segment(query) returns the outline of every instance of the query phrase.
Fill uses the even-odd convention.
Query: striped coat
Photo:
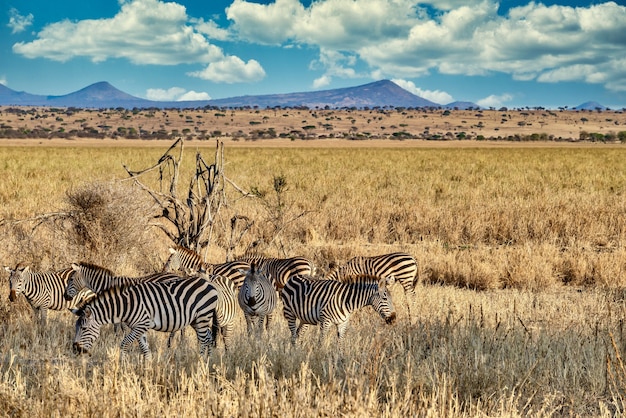
[[[283,303],[283,313],[290,329],[292,341],[295,344],[301,333],[309,325],[321,325],[320,341],[324,337],[332,325],[336,325],[338,338],[341,341],[348,324],[349,318],[354,311],[366,306],[372,306],[388,324],[395,322],[396,314],[387,286],[387,280],[368,276],[362,276],[354,277],[351,282],[340,282],[332,280],[313,280],[306,276],[299,275],[291,278],[281,291],[281,299]]]
[[[114,287],[104,291],[88,302],[73,311],[78,316],[73,347],[75,353],[89,353],[100,332],[100,326],[120,321],[128,325],[130,331],[121,342],[122,354],[136,340],[144,336],[149,329],[170,333],[190,325],[195,329],[200,347],[200,354],[210,354],[213,343],[212,333],[218,296],[218,292],[212,284],[201,278],[188,278],[161,282],[145,282],[130,286]],[[151,353],[146,340],[140,340],[140,346],[145,357],[150,359]]]
[[[203,272],[209,275],[217,275],[225,277],[232,281],[238,290],[242,285],[245,275],[240,272],[242,270],[248,270],[250,267],[249,263],[242,261],[236,261],[217,264],[206,263],[198,253],[192,250],[182,246],[178,246],[169,249],[170,255],[163,268],[164,272],[182,271],[188,274],[194,271],[199,272]]]
[[[269,258],[261,256],[249,256],[241,258],[241,260],[251,264],[254,263],[260,268],[264,269],[277,291],[280,291],[291,276],[299,274],[308,275],[313,275],[315,269],[312,262],[304,257],[299,256],[288,258]]]
[[[401,252],[392,253],[369,257],[358,256],[351,259],[345,264],[336,267],[325,276],[326,279],[341,281],[355,275],[371,275],[380,278],[388,278],[392,277],[401,284],[404,290],[405,294],[415,294],[414,289],[418,279],[417,275],[418,271],[416,260],[410,254]]]
[[[47,321],[47,310],[53,310],[60,311],[75,307],[85,300],[94,296],[93,292],[86,290],[76,293],[73,297],[66,300],[64,294],[67,282],[73,271],[71,268],[52,272],[33,272],[28,266],[12,268],[5,266],[5,270],[9,272],[10,289],[9,300],[12,302],[16,300],[19,293],[23,294],[33,309],[40,322],[45,325]]]
[[[248,334],[252,335],[253,331],[262,329],[263,322],[265,321],[266,330],[268,329],[277,303],[278,297],[274,287],[263,268],[258,268],[255,263],[252,263],[250,268],[246,273],[245,279],[242,286],[239,290],[238,297],[238,302],[244,313],[247,325]]]

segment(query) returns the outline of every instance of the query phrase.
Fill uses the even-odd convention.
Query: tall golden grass
[[[226,176],[238,185],[264,198],[242,197],[231,189],[224,219],[238,213],[256,221],[236,250],[242,252],[256,241],[267,255],[305,255],[322,271],[353,256],[407,250],[419,261],[420,277],[409,318],[400,286],[392,290],[400,320],[388,327],[369,309],[357,313],[351,322],[345,349],[337,355],[333,337],[318,345],[316,332],[308,332],[302,344],[292,348],[285,320],[278,319],[267,336],[256,342],[247,338],[242,314],[231,353],[219,346],[207,365],[200,360],[192,332],[171,351],[165,347],[166,335],[148,334],[155,354],[150,363],[143,365],[138,350],[126,361],[119,361],[120,336],[107,329],[96,343],[92,358],[76,358],[71,353],[74,319],[66,312],[50,314],[46,330],[35,325],[25,301],[12,304],[0,297],[0,411],[7,416],[305,416],[612,416],[625,412],[626,384],[624,318],[626,178],[623,162],[626,150],[618,146],[411,148],[258,148],[225,146]],[[98,214],[91,251],[77,245],[71,234],[57,232],[67,226],[8,221],[29,218],[44,213],[77,211],[76,195],[96,193],[135,209],[120,212],[131,223],[150,217],[149,199],[127,182],[111,183],[126,178],[121,164],[140,169],[154,163],[166,148],[158,148],[0,148],[0,194],[3,243],[0,253],[5,266],[22,262],[43,270],[63,267],[85,257],[122,273],[144,273],[160,268],[170,243],[154,228],[132,235],[136,250],[116,254],[109,241],[132,227],[121,222],[104,222]],[[227,221],[205,254],[211,263],[224,260],[229,232]],[[288,183],[278,206],[273,181],[279,176]],[[193,167],[193,142],[186,145],[187,174]],[[101,206],[106,214],[114,210],[109,204]],[[212,148],[199,149],[209,159]]]

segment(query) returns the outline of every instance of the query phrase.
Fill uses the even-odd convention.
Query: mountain
[[[597,102],[593,101],[589,101],[581,104],[573,108],[575,110],[589,110],[593,111],[594,110],[607,110],[607,108]]]
[[[42,96],[14,91],[0,84],[0,105],[21,105],[90,108],[147,108],[151,107],[162,108],[194,108],[207,106],[226,107],[296,107],[300,106],[312,108],[319,107],[339,108],[350,107],[362,108],[367,107],[442,107],[440,105],[410,93],[389,80],[382,80],[360,86],[320,91],[236,97],[210,100],[176,102],[178,101],[153,101],[135,97],[117,89],[107,82],[99,82],[72,93],[60,96]]]
[[[209,100],[209,104],[214,106],[225,107],[257,106],[262,108],[279,106],[284,107],[290,107],[305,106],[310,108],[321,107],[339,108],[352,107],[360,108],[369,107],[440,107],[440,105],[417,96],[405,90],[389,80],[382,80],[376,82],[354,87],[308,92],[251,96],[242,96],[230,98]]]
[[[462,101],[456,101],[443,106],[444,107],[448,109],[457,109],[461,110],[476,109],[480,109],[480,106],[472,102]]]
[[[0,85],[0,105],[6,104],[13,105],[43,105],[47,100],[47,96],[42,96],[30,94],[25,92],[21,92],[15,91],[1,84]]]
[[[48,96],[48,105],[53,106],[105,108],[122,107],[126,108],[141,107],[160,107],[158,102],[151,101],[133,96],[117,89],[107,82],[99,82],[72,93],[61,96]]]

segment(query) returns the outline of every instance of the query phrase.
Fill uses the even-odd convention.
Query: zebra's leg
[[[299,326],[297,328],[295,332],[296,336],[296,339],[300,339],[302,332],[306,331],[306,329],[308,329],[309,324],[308,324],[301,322]],[[295,343],[295,338],[293,342]]]
[[[232,336],[234,329],[234,323],[230,322],[221,328],[221,332],[224,343],[225,350],[228,351],[231,345],[232,341]],[[217,339],[216,335],[213,339]]]
[[[272,321],[273,317],[273,312],[267,314],[265,318],[265,330],[268,334],[269,332],[270,322]]]
[[[200,355],[207,358],[211,356],[213,344],[213,338],[211,330],[211,326],[202,325],[201,327],[198,323],[193,323],[192,326],[195,329],[200,349]]]
[[[145,360],[147,361],[151,360],[152,356],[152,354],[149,348],[148,342],[147,339],[147,334],[145,333],[139,338],[138,343],[139,345]]]
[[[413,288],[409,287],[405,287],[404,290],[404,298],[409,320],[409,324],[412,323],[411,315],[410,302],[409,296],[412,296],[411,297],[415,295],[415,292]]]
[[[168,337],[167,344],[167,348],[170,349],[172,344],[172,340],[174,339],[176,332],[177,331],[171,331]],[[182,333],[182,330],[181,331]]]
[[[139,338],[144,337],[144,339],[148,328],[148,324],[139,324],[131,329],[130,333],[125,336],[122,341],[120,346],[122,353],[126,353],[129,347],[133,342]],[[145,358],[151,355],[146,338],[143,342],[140,339],[139,345]]]

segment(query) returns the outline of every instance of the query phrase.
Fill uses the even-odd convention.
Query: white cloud
[[[29,14],[25,16],[20,14],[18,10],[12,7],[9,11],[9,22],[7,26],[11,29],[12,34],[23,32],[28,27],[32,25],[34,18],[33,14]]]
[[[167,90],[163,89],[148,89],[146,93],[146,98],[150,100],[163,101],[172,101],[176,100],[187,91],[183,88],[177,87],[173,87]]]
[[[30,42],[19,42],[13,45],[13,51],[29,58],[41,57],[63,62],[79,56],[90,58],[94,63],[113,58],[124,58],[135,64],[167,65],[190,64],[206,64],[208,69],[191,74],[201,74],[201,78],[219,82],[226,78],[233,82],[257,81],[265,72],[257,61],[251,59],[247,64],[241,65],[232,64],[238,60],[243,63],[238,57],[226,56],[221,48],[208,42],[208,38],[223,40],[228,38],[228,32],[221,29],[212,21],[188,18],[185,7],[177,3],[158,0],[138,0],[126,1],[120,0],[121,10],[111,18],[81,20],[77,22],[66,20],[47,25],[37,34],[37,38]],[[237,73],[230,76],[209,70],[216,67],[222,68],[225,62],[231,63],[227,69],[234,69]]]
[[[255,60],[250,60],[246,62],[235,56],[228,56],[220,61],[210,63],[204,70],[187,73],[188,75],[199,78],[216,82],[231,83],[248,82],[259,81],[265,77],[265,72],[260,64]]]
[[[438,90],[425,90],[418,87],[412,82],[410,81],[399,79],[393,79],[392,81],[404,89],[416,95],[436,103],[444,105],[453,102],[454,99],[449,93]]]
[[[499,14],[499,3],[494,0],[433,0],[417,3],[412,0],[318,0],[305,7],[297,0],[280,0],[264,5],[241,0],[235,0],[227,10],[227,16],[233,23],[233,29],[239,38],[254,43],[286,45],[296,44],[319,48],[320,57],[317,63],[326,72],[314,83],[319,85],[332,76],[352,77],[358,65],[368,65],[368,73],[383,75],[390,78],[413,78],[434,72],[463,75],[486,75],[494,72],[505,73],[516,79],[556,82],[565,78],[575,81],[602,83],[606,88],[620,90],[626,83],[626,67],[619,65],[626,42],[626,7],[611,1],[582,7],[555,5],[547,6],[539,2],[530,2],[523,6],[511,8],[506,15]],[[356,64],[341,64],[342,73],[336,73],[336,61],[326,59],[334,54],[356,57]],[[567,75],[568,69],[590,65],[593,69],[573,75]]]
[[[188,91],[186,89],[179,87],[172,87],[166,90],[164,89],[148,89],[146,93],[146,98],[151,100],[160,101],[180,101],[203,100],[210,100],[211,98],[209,94],[205,92],[197,92],[192,90]]]
[[[4,76],[0,76],[0,84],[4,85],[5,86],[9,85],[7,83],[7,81],[6,76],[2,75]]]
[[[184,101],[205,100],[210,100],[211,98],[209,94],[205,92],[196,92],[192,90],[190,90],[182,95],[176,100],[180,101]]]
[[[514,98],[509,94],[505,94],[499,95],[491,95],[485,98],[478,101],[477,102],[478,105],[485,108],[489,108],[492,107],[497,109],[507,105],[505,104]]]
[[[331,83],[332,79],[333,78],[326,74],[314,80],[313,84],[313,88],[317,89],[322,88],[327,86]]]

